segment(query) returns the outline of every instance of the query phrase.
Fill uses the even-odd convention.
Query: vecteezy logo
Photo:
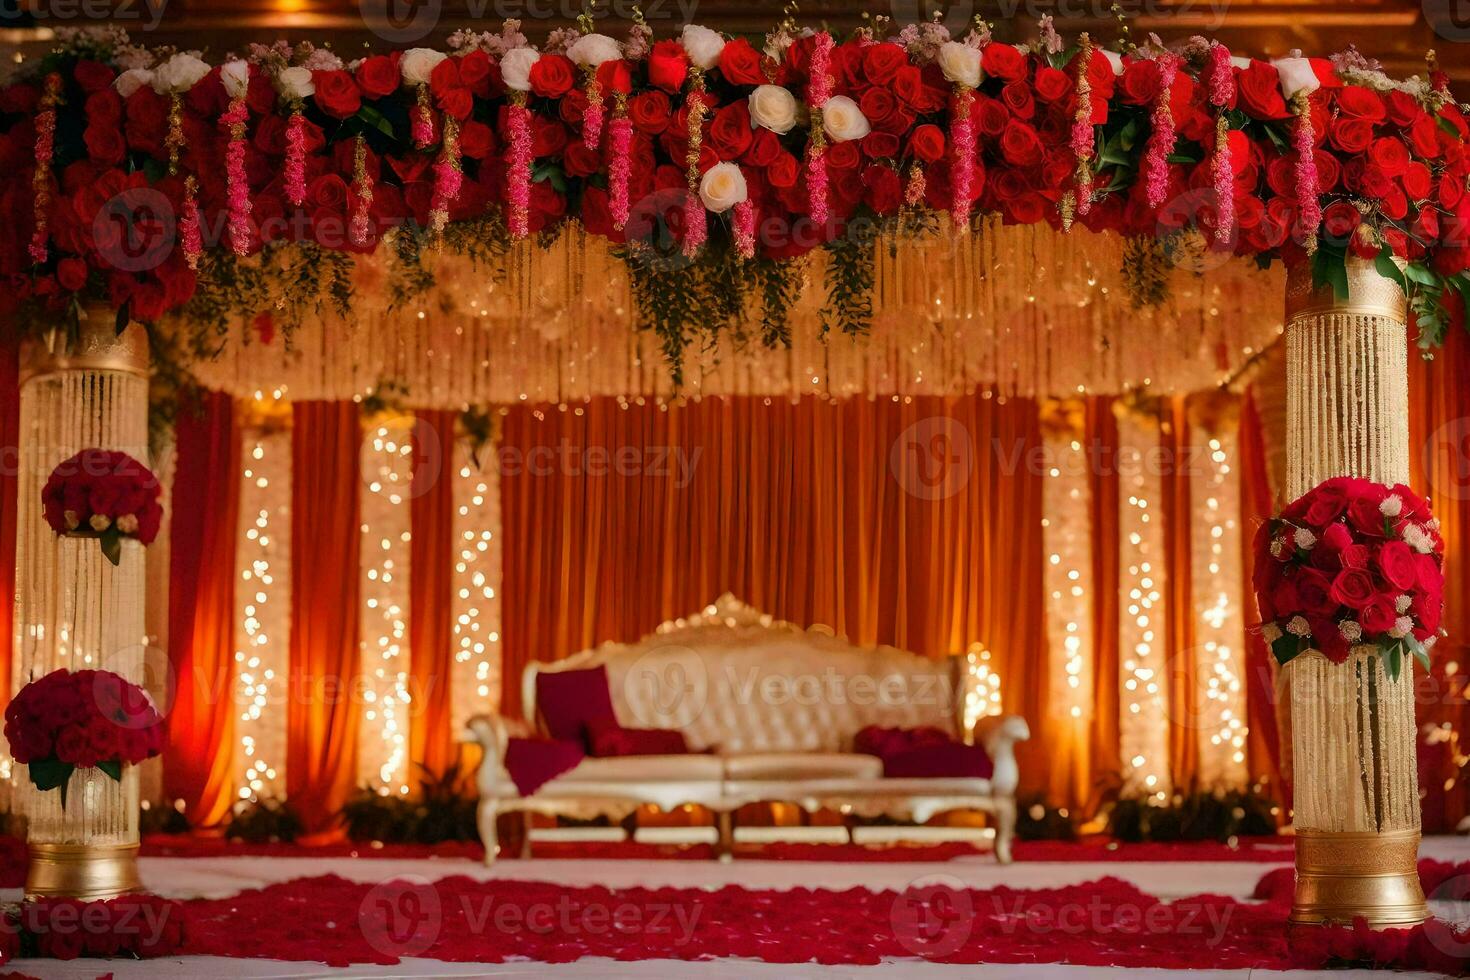
[[[441,16],[442,0],[359,0],[359,9],[363,22],[372,33],[386,41],[396,44],[410,43],[423,39],[437,26]]]
[[[1451,42],[1463,42],[1470,39],[1470,0],[1423,0],[1422,7],[1425,20],[1437,35]]]
[[[442,905],[439,893],[427,879],[420,876],[409,875],[377,884],[365,895],[359,910],[359,923],[366,941],[376,950],[386,955],[401,957],[419,956],[431,948],[437,940],[443,923]]]
[[[659,189],[641,198],[631,206],[624,228],[626,241],[640,264],[661,271],[673,271],[687,267],[694,259],[684,251],[683,239],[689,191],[671,187]]]
[[[624,701],[641,724],[648,727],[673,727],[682,725],[701,714],[707,702],[709,690],[709,675],[704,660],[691,648],[679,646],[664,646],[644,653],[630,667],[624,678]]]
[[[1422,449],[1422,462],[1430,480],[1432,497],[1439,499],[1462,500],[1470,496],[1470,417],[1461,416],[1445,422],[1431,434]]]
[[[890,912],[890,923],[899,942],[914,955],[926,958],[936,958],[951,955],[962,947],[971,935],[974,917],[973,901],[963,882],[951,875],[938,874],[915,879],[895,899]]]
[[[164,262],[174,247],[176,232],[176,220],[172,206],[162,193],[151,188],[130,188],[115,195],[102,205],[93,219],[92,232],[98,254],[114,269],[126,272],[141,272],[155,269]]]
[[[899,435],[890,449],[890,468],[899,485],[910,495],[927,500],[939,500],[948,498],[959,492],[967,483],[973,467],[973,446],[969,432],[958,420],[944,416],[933,416],[913,423]]]

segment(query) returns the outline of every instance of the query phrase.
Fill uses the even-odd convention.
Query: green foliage
[[[291,842],[303,831],[301,821],[292,807],[284,801],[263,799],[235,813],[226,831],[226,837],[250,843]]]
[[[1158,841],[1192,841],[1213,840],[1224,842],[1233,837],[1273,835],[1277,832],[1279,806],[1272,800],[1256,792],[1231,791],[1222,793],[1199,792],[1177,798],[1168,805],[1155,805],[1142,799],[1124,799],[1116,802],[1108,815],[1107,833],[1123,842]]]
[[[1048,805],[1039,794],[1018,800],[1017,811],[1016,834],[1020,840],[1075,840],[1076,829],[1070,815],[1059,809]]]
[[[871,328],[873,315],[873,291],[876,273],[876,247],[879,225],[868,218],[858,217],[848,225],[847,232],[826,244],[825,249],[829,258],[825,278],[827,301],[822,310],[821,320],[824,333],[836,330],[848,335],[864,334]]]
[[[478,841],[475,798],[460,792],[466,776],[457,763],[438,776],[424,770],[416,796],[385,795],[370,788],[363,788],[356,797],[346,804],[343,813],[351,839],[389,843],[433,844],[448,841]]]

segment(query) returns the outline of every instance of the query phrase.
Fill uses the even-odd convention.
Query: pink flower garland
[[[1300,212],[1300,225],[1303,236],[1303,245],[1308,254],[1315,253],[1317,246],[1317,231],[1321,221],[1319,177],[1315,160],[1315,139],[1309,99],[1307,93],[1298,93],[1292,97],[1292,108],[1297,120],[1293,130],[1293,142],[1297,157],[1295,170],[1297,199]]]
[[[629,216],[629,183],[631,163],[631,146],[634,127],[625,114],[623,97],[618,95],[615,105],[615,115],[610,127],[610,148],[612,156],[609,165],[609,208],[614,227],[618,230],[624,229]]]
[[[507,155],[507,200],[509,207],[508,224],[511,234],[517,238],[524,238],[529,232],[529,219],[532,140],[530,128],[530,114],[525,104],[525,93],[513,92],[507,110],[507,123],[509,131],[509,151]]]
[[[738,254],[745,259],[752,259],[755,254],[755,238],[756,210],[753,202],[746,198],[733,206],[733,229],[734,239]]]
[[[1077,106],[1070,134],[1070,146],[1076,159],[1076,214],[1086,216],[1091,210],[1093,191],[1092,169],[1090,163],[1095,151],[1095,137],[1091,93],[1090,70],[1093,50],[1089,34],[1083,33],[1080,40],[1081,45],[1078,57],[1079,68],[1075,82],[1077,97]]]
[[[252,210],[245,164],[246,156],[245,136],[248,117],[248,106],[244,95],[231,99],[226,111],[221,117],[221,122],[229,129],[229,139],[225,151],[228,231],[229,245],[236,255],[243,256],[248,253],[250,241],[249,216]]]
[[[354,172],[353,189],[356,199],[354,203],[349,232],[351,243],[357,246],[364,246],[369,242],[371,230],[370,213],[374,195],[372,181],[367,172],[366,161],[366,143],[364,137],[360,135],[355,138],[354,153]]]
[[[686,159],[687,192],[684,203],[684,231],[683,252],[689,256],[694,255],[707,239],[707,217],[698,189],[700,178],[699,168],[702,146],[703,122],[707,107],[704,101],[705,84],[702,69],[691,68],[689,75],[690,85],[686,98],[686,105],[688,125]]]
[[[976,143],[971,112],[974,91],[964,84],[956,84],[952,95],[952,158],[951,171],[953,198],[951,214],[954,230],[961,235],[968,231],[972,205],[973,169],[976,151]]]
[[[1151,130],[1142,163],[1147,203],[1153,209],[1163,204],[1168,192],[1169,176],[1167,156],[1173,151],[1176,139],[1174,120],[1171,107],[1170,91],[1176,76],[1179,63],[1177,56],[1166,52],[1157,59],[1161,87],[1151,114]]]
[[[199,208],[197,202],[197,184],[194,175],[188,175],[185,181],[185,196],[183,204],[183,213],[180,220],[180,231],[182,251],[190,269],[197,269],[200,256],[203,251]]]
[[[1212,166],[1212,174],[1217,210],[1215,240],[1218,245],[1233,240],[1235,223],[1234,181],[1233,164],[1229,142],[1229,124],[1225,112],[1234,93],[1234,75],[1228,48],[1224,44],[1216,43],[1211,46],[1208,70],[1209,100],[1216,110],[1216,143]]]
[[[416,147],[420,149],[426,148],[433,142],[433,128],[428,86],[420,84],[417,89],[417,104],[411,118],[411,137]]]
[[[821,111],[831,96],[832,88],[830,65],[833,43],[831,35],[824,30],[814,35],[814,44],[810,59],[807,99],[811,112],[811,138],[808,146],[807,163],[807,174],[810,216],[817,225],[825,226],[829,218],[828,203],[828,177],[825,155],[825,138]]]
[[[288,202],[294,206],[302,205],[306,196],[305,163],[305,122],[299,103],[293,104],[287,128],[287,141],[285,163],[285,186]]]
[[[61,76],[53,71],[47,76],[36,123],[35,169],[33,175],[33,196],[34,230],[28,250],[32,261],[39,264],[46,261],[48,254],[48,212],[50,200],[50,175],[54,152],[54,141],[56,117],[56,105],[60,102]]]
[[[604,118],[604,102],[596,68],[589,67],[587,71],[586,92],[587,104],[583,114],[583,142],[586,149],[596,149],[600,141]]]
[[[436,234],[442,232],[449,219],[448,208],[459,196],[463,178],[457,140],[458,124],[454,117],[446,115],[444,121],[443,142],[439,158],[434,165],[435,182],[430,217],[431,228]]]

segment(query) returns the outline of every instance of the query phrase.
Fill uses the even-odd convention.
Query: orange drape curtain
[[[1276,512],[1271,495],[1265,448],[1265,435],[1254,398],[1248,394],[1242,401],[1238,445],[1240,465],[1241,531],[1245,640],[1246,645],[1247,767],[1253,784],[1260,784],[1264,792],[1286,805],[1291,802],[1283,797],[1290,791],[1281,779],[1276,688],[1270,650],[1259,633],[1260,619],[1252,582],[1253,540],[1258,528]]]
[[[13,621],[15,604],[17,495],[19,467],[19,363],[20,345],[19,330],[12,325],[0,329],[0,711],[7,704],[11,695]]]
[[[1196,788],[1199,760],[1199,742],[1195,623],[1196,612],[1192,588],[1192,536],[1193,524],[1191,481],[1197,475],[1203,478],[1206,469],[1196,461],[1195,437],[1207,442],[1208,435],[1191,433],[1185,397],[1177,396],[1168,399],[1161,407],[1159,460],[1165,551],[1162,592],[1165,598],[1165,671],[1168,681],[1170,773],[1175,793],[1190,793]]]
[[[974,641],[986,643],[1002,685],[1006,710],[1029,717],[1035,738],[1023,750],[1023,789],[1045,789],[1045,647],[1041,530],[1040,436],[1035,405],[976,396],[958,399],[769,401],[758,398],[709,399],[670,408],[598,399],[565,411],[515,406],[504,419],[502,442],[504,709],[519,715],[521,669],[532,659],[556,659],[606,640],[634,640],[668,619],[696,610],[726,591],[778,617],[802,624],[825,623],[861,644],[891,643],[932,657],[965,650]]]
[[[451,728],[451,668],[454,651],[451,616],[454,526],[452,457],[455,413],[446,411],[417,412],[413,435],[415,465],[411,493],[410,582],[410,676],[411,706],[410,755],[417,768],[414,775],[442,775],[455,760],[455,734]]]
[[[357,772],[357,747],[360,706],[356,693],[359,670],[359,457],[361,437],[358,407],[350,402],[298,402],[293,409],[293,442],[291,618],[287,726],[287,795],[301,819],[307,841],[329,840],[341,834],[339,812],[353,791]]]
[[[1119,557],[1118,512],[1119,504],[1118,431],[1111,398],[1094,396],[1087,399],[1085,450],[1088,454],[1092,520],[1093,658],[1091,665],[1093,681],[1093,715],[1090,752],[1093,791],[1083,800],[1087,816],[1095,812],[1107,790],[1116,789],[1121,779],[1120,735],[1119,644]]]
[[[226,394],[198,391],[180,409],[175,430],[177,457],[170,508],[169,657],[176,679],[174,702],[168,717],[168,742],[164,770],[167,799],[184,801],[184,813],[195,828],[212,829],[224,824],[232,804],[234,636],[234,600],[240,481],[240,437],[233,400]]]
[[[1420,747],[1420,784],[1427,792],[1422,815],[1426,832],[1451,831],[1470,811],[1470,802],[1462,759],[1470,749],[1465,727],[1470,723],[1465,687],[1470,664],[1470,513],[1470,400],[1465,393],[1466,378],[1470,378],[1470,339],[1460,329],[1449,330],[1444,347],[1430,361],[1410,354],[1411,486],[1429,496],[1445,542],[1446,589],[1443,628],[1449,632],[1432,651],[1433,674],[1420,680],[1418,711],[1420,725],[1450,726],[1435,744]]]

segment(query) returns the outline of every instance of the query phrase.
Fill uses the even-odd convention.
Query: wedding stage
[[[1174,3],[988,19],[984,10],[711,3],[697,24],[633,4],[484,20],[450,0],[398,21],[342,0],[293,0],[281,24],[204,0],[133,37],[113,25],[67,30],[28,8],[0,38],[0,671],[0,970],[23,976],[1089,976],[1099,971],[1470,975],[1467,535],[1470,531],[1470,116],[1464,36],[1427,4],[1378,0],[1347,18],[1287,0],[1233,2],[1210,37]]]

